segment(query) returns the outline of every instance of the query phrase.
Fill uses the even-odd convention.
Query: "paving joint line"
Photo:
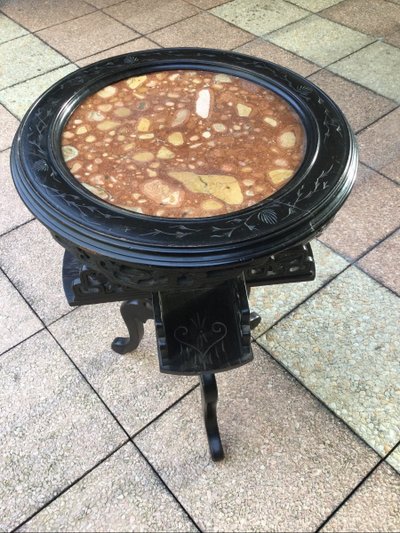
[[[0,269],[4,274],[9,281],[18,292],[30,309],[38,319],[43,326],[45,331],[50,335],[57,345],[66,356],[81,376],[84,381],[95,394],[106,409],[121,429],[125,434],[128,439],[130,437],[129,433],[122,424],[101,396],[69,354],[49,328],[20,290],[19,290],[3,268]]]
[[[300,18],[292,21],[283,26],[262,34],[258,36],[258,37],[262,39],[267,40],[266,37],[274,33],[285,29],[301,21],[303,21],[308,18],[316,14],[305,9],[306,12],[307,10],[307,14]],[[300,6],[295,6],[301,9],[305,8],[300,8]],[[279,46],[281,45],[277,45],[275,46]]]
[[[9,109],[5,103],[1,99],[1,92],[15,87],[16,86],[35,79],[53,72],[64,67],[71,65],[78,66],[74,62],[68,59],[68,63],[62,64],[58,66],[43,72],[32,77],[26,78],[1,89],[0,90],[0,102],[20,123],[22,119],[16,115],[13,111]],[[45,41],[41,41],[48,46],[50,46]],[[53,48],[53,51],[59,52]]]
[[[57,23],[34,30],[29,29],[20,22],[15,19],[11,16],[6,13],[0,8],[0,12],[11,20],[25,29],[32,35],[36,35],[36,33],[41,31],[46,30],[65,23],[82,18],[84,16],[89,15],[96,12],[101,10],[100,9],[87,2],[83,2],[94,8],[93,11],[91,11],[82,15],[78,15],[77,17],[73,17]],[[10,42],[16,38],[5,41]]]
[[[62,345],[57,338],[49,328],[51,325],[60,320],[65,316],[75,311],[75,308],[68,312],[64,315],[56,319],[52,322],[46,325],[43,320],[23,294],[16,286],[13,281],[0,265],[0,270],[8,280],[28,306],[33,313],[44,327],[19,343],[20,344],[29,338],[40,332],[47,331],[62,351],[67,357],[82,377],[99,399],[129,439],[133,439],[142,431],[158,419],[166,412],[180,402],[184,398],[196,389],[199,385],[198,383],[192,387],[176,400],[159,413],[131,437],[128,432],[111,409],[103,399],[99,393]],[[0,356],[12,349],[10,348],[3,352]]]
[[[138,445],[131,439],[132,444],[140,455],[151,469],[160,482],[182,510],[192,522],[199,531],[199,533],[203,531],[191,515],[177,497],[158,471],[144,453]]]
[[[306,7],[300,6],[290,0],[284,0],[288,3],[296,7],[300,7],[305,10],[311,12],[309,13],[317,15],[316,14],[320,13],[326,9],[327,9],[330,7],[337,6],[343,3],[344,3],[345,0],[341,0],[341,1],[335,4],[332,5],[334,6],[328,6],[328,8],[324,8],[319,11],[315,12],[310,10]]]
[[[130,435],[128,430],[124,428],[123,424],[119,420],[97,390],[91,383],[84,373],[62,345],[54,334],[45,326],[44,328],[53,338],[62,351],[63,351],[85,380],[90,386],[113,417],[118,423],[122,429],[130,439],[134,438],[147,428],[154,422],[163,416],[167,411],[176,406],[179,402],[196,389],[199,385],[198,383],[193,386],[187,391],[175,400],[138,430],[134,434]],[[63,318],[67,315],[63,315],[47,326],[50,326]],[[70,314],[80,306],[77,306],[66,314]]]
[[[89,386],[109,413],[125,434],[127,440],[118,447],[114,452],[129,441],[138,449],[141,455],[143,455],[136,445],[133,441],[128,432],[98,392],[80,369],[55,336],[45,325],[39,315],[31,308],[35,313],[44,326],[44,327],[41,331],[46,330],[50,335],[62,351],[67,357],[84,380]],[[145,457],[146,462],[151,466],[152,470],[156,473],[163,485],[171,494],[188,516],[189,519],[198,527],[196,523],[182,505],[156,471]],[[178,403],[183,398],[192,392],[198,385],[198,384],[183,395],[171,405],[166,408],[163,412],[158,414],[157,417],[148,423],[146,427],[148,427],[153,421],[161,416],[172,407]],[[53,500],[57,498],[86,475],[92,471],[97,465],[88,471],[65,490],[60,493],[44,506],[49,505]],[[44,508],[43,507],[23,523],[18,526],[14,531],[20,527]],[[107,457],[98,463],[101,464]]]
[[[133,441],[128,432],[101,396],[64,348],[52,332],[47,327],[41,318],[27,301],[24,296],[20,293],[22,297],[29,306],[33,312],[44,326],[44,327],[41,331],[46,330],[82,377],[94,394],[95,394],[114,420],[125,434],[127,438],[126,442],[130,441],[143,457],[157,476],[162,484],[173,497],[197,528],[201,531],[200,529],[190,515],[176,497],[152,465]],[[198,384],[191,390],[186,392],[184,395],[174,402],[174,406],[184,397],[192,392]],[[5,277],[15,286],[4,271]],[[12,531],[15,531],[24,524],[21,524]],[[164,413],[160,413],[154,418],[158,418]],[[167,411],[171,406],[169,406],[163,411]],[[37,514],[40,511],[36,511],[33,516]],[[62,492],[54,498],[54,499],[62,494]],[[53,501],[52,499],[47,505]],[[150,425],[151,422],[146,425]]]
[[[107,6],[101,7],[100,8],[94,4],[89,0],[85,0],[86,2],[93,6],[98,10],[102,10],[108,7],[114,6],[115,5],[120,4],[126,1],[127,0],[116,0],[115,4],[111,4]]]
[[[53,499],[53,500],[59,497],[60,496],[70,488],[82,478],[84,477],[100,464],[113,454],[120,448],[124,445],[130,440],[131,442],[133,438],[134,438],[145,429],[164,414],[166,412],[173,407],[178,403],[185,397],[192,392],[197,388],[198,388],[198,384],[197,384],[188,391],[180,398],[174,402],[174,403],[169,406],[161,413],[151,421],[145,426],[142,428],[133,436],[119,446],[112,452],[106,457],[102,459],[102,460],[89,470],[80,478],[74,482],[68,487],[65,489]],[[345,269],[332,278],[326,283],[322,286],[316,291],[303,301],[295,308],[290,311],[291,312],[304,303],[310,298],[334,279],[339,275],[349,268],[351,265],[350,263],[349,265],[345,267]],[[397,444],[395,448],[394,448],[383,458],[377,464],[371,471],[364,479],[365,481],[374,470],[385,460],[386,460],[386,457],[392,453],[397,446]],[[352,493],[342,502],[342,503],[326,520],[320,527],[324,527],[323,526],[326,522],[330,520],[330,519],[345,502],[351,497]],[[159,28],[153,32],[166,28],[175,24],[179,22],[182,22],[194,17],[195,16],[200,13],[198,13],[194,15],[181,20],[182,21],[176,21],[173,23],[164,27],[160,28]],[[76,64],[64,56],[56,49],[50,45],[45,41],[38,36],[37,37],[44,42],[44,44],[48,46],[58,53],[59,54],[69,60],[69,63]],[[172,496],[176,499],[177,503],[183,508],[188,516],[193,522],[196,526],[197,527],[198,527],[195,522],[189,514],[184,508],[179,501],[180,500],[177,500],[175,496],[171,491]],[[24,522],[17,527],[16,529],[18,529],[20,527],[33,517],[36,514],[45,507],[51,503],[51,501],[50,501],[38,511],[34,513],[34,515],[33,515]],[[24,81],[28,81],[29,79],[33,79],[49,72],[51,72],[60,68],[63,66],[68,66],[66,65],[62,65],[58,67],[56,67],[56,68],[41,74],[32,78],[28,78],[27,80],[22,80]],[[376,122],[378,120],[379,120],[388,114],[392,111],[394,111],[394,109],[392,109],[392,110],[385,114],[380,117],[369,125],[364,128],[362,128],[359,132],[363,131],[365,129]],[[35,335],[41,332],[45,329],[45,330],[49,331],[46,325],[45,327],[40,330],[36,332],[32,335],[21,341],[21,343]],[[30,220],[11,230],[2,235],[3,236],[12,231],[15,229],[17,229],[22,226],[32,221]],[[71,20],[75,20],[78,18],[80,18],[89,14],[91,14],[90,13],[86,13],[86,14],[79,17],[75,17],[75,19],[70,19],[62,22],[60,25]],[[55,340],[60,347],[64,352],[69,357],[65,350],[62,347],[58,342],[58,340],[53,336],[51,332],[49,332]],[[324,67],[323,67],[316,72],[310,75],[311,76],[322,70],[332,64],[338,62],[336,61],[329,64]],[[382,242],[391,235],[387,235],[387,236],[383,238],[380,242],[374,245],[371,249],[375,248],[374,247],[379,245],[381,241]],[[150,465],[153,470],[154,470],[153,466],[149,462],[146,457],[142,454],[141,450],[138,451],[141,453],[141,454]],[[129,41],[126,41],[126,43],[118,43],[120,44],[115,46],[117,46],[133,41],[141,37],[136,37],[136,38]],[[142,34],[136,30],[132,30],[140,34],[138,35],[142,37],[147,37],[146,34]],[[118,22],[124,25],[124,24],[120,21],[116,19],[107,13],[104,13],[109,16]],[[226,22],[235,28],[237,28],[239,27],[235,25],[230,23],[229,21],[224,21]],[[23,296],[20,292],[14,285],[7,275],[5,274],[9,280],[20,294]],[[356,260],[358,261],[364,255],[370,251],[371,250],[367,250],[361,257]],[[241,45],[239,46],[242,46],[253,40],[255,40],[253,36],[252,39],[246,43],[244,43]],[[59,320],[65,316],[64,314],[63,316],[56,319],[53,323]],[[42,28],[40,31],[43,29],[45,29],[58,25],[57,23],[56,25],[50,26],[46,28]],[[209,11],[207,10],[201,9],[202,12],[206,12],[209,13]],[[67,313],[65,314],[68,314],[74,311],[76,309],[73,309]],[[93,389],[96,394],[102,400],[95,389]],[[361,481],[354,491],[355,490],[363,483]],[[344,58],[349,56],[350,55],[352,55],[352,53],[347,56],[345,56],[339,60],[344,59]],[[284,318],[285,317],[281,317],[281,319],[274,324],[274,325]],[[43,323],[39,315],[37,315],[41,322]],[[266,351],[264,347],[261,346],[261,350],[262,348],[265,352]],[[306,16],[301,19],[298,20],[304,20],[302,19],[307,18],[307,16]],[[368,46],[375,43],[369,43],[369,44],[365,46]],[[97,9],[97,11],[104,11],[101,9]],[[256,344],[260,346],[256,339],[255,342],[257,343]],[[4,353],[8,353],[6,352],[10,350],[6,350],[2,355],[4,355]],[[29,31],[30,34],[34,34],[34,32],[31,32]],[[136,448],[138,449],[135,443],[133,443]],[[130,29],[133,29],[128,26],[125,25],[127,27]],[[8,86],[11,87],[18,84],[13,84],[12,86]],[[31,307],[29,303],[27,301],[26,303]],[[112,5],[116,5],[121,2],[116,2],[118,3]],[[95,10],[91,12],[92,13],[96,12],[96,10]],[[158,45],[159,44],[153,41],[151,42],[153,42]],[[32,308],[32,311],[36,314],[34,310]],[[108,409],[108,407],[104,402],[104,404]],[[117,422],[119,422],[118,419],[115,418]],[[360,438],[359,435],[356,434],[358,438]],[[9,42],[16,39],[11,39]],[[360,49],[355,52],[357,52],[363,48],[360,48]],[[105,50],[103,50],[98,53],[100,53],[103,51],[107,51]],[[77,366],[78,371],[80,372],[80,370]],[[336,413],[332,413],[336,416],[337,416]],[[257,339],[262,335],[261,333],[261,335],[257,337]],[[158,474],[158,472],[155,473],[160,477]],[[91,56],[85,56],[86,58]],[[121,424],[121,428],[123,429],[123,427]],[[163,481],[164,480],[161,480],[163,483],[165,485]],[[363,87],[364,88],[365,87],[361,85],[361,87]],[[274,357],[273,359],[276,361],[276,360]],[[81,375],[84,377],[85,377],[83,374]],[[320,398],[316,398],[320,401],[322,401],[318,399]],[[371,91],[374,92],[376,95],[375,91]],[[110,410],[111,414],[113,413]],[[106,7],[110,7],[112,6],[108,6]],[[217,18],[221,18],[219,17],[217,16]],[[19,25],[23,27],[21,24]],[[20,344],[19,342],[16,346],[19,344]],[[75,363],[73,363],[74,365],[75,367]],[[112,46],[110,49],[113,48]],[[301,382],[300,383],[304,386]],[[305,389],[306,387],[308,391],[308,389],[306,386]],[[213,12],[212,15],[214,15]],[[286,24],[285,28],[287,26]],[[256,36],[255,36],[256,38],[258,37]],[[311,13],[314,14],[316,13]],[[297,22],[299,21],[294,21]],[[243,28],[238,28],[241,29]],[[279,28],[282,29],[284,28]],[[148,39],[151,40],[153,39]],[[303,56],[298,56],[301,57]],[[83,59],[85,58],[80,58]],[[307,58],[302,58],[305,59]],[[348,78],[343,78],[346,79]],[[18,82],[21,83],[23,82]],[[313,393],[312,394],[315,396]]]
[[[0,150],[0,154],[4,153],[2,152],[6,152],[6,151],[11,149],[11,145],[7,146],[7,147]],[[1,103],[0,101],[0,106],[1,104],[4,108],[5,106]],[[9,111],[6,107],[5,109],[9,112]]]
[[[288,0],[284,0],[296,7],[304,10],[308,12],[306,16],[291,22],[286,25],[276,29],[269,32],[264,33],[263,36],[266,36],[276,32],[280,31],[301,21],[311,16],[315,16],[322,20],[329,21],[327,22],[332,22],[346,29],[354,31],[372,38],[376,38],[374,36],[355,30],[339,22],[333,21],[319,14],[324,10],[317,12],[313,12],[302,6],[296,5],[298,4],[294,4]],[[341,0],[343,1],[339,3],[341,3],[346,0]],[[334,5],[339,5],[338,3]],[[373,43],[368,43],[371,44]]]
[[[361,163],[369,169],[372,170],[379,175],[395,184],[396,186],[400,187],[400,182],[399,182],[392,178],[386,175],[380,171],[374,168],[368,164],[363,161],[360,161],[360,164]],[[392,110],[394,111],[398,108],[394,109]]]
[[[376,119],[374,120],[369,124],[357,131],[357,135],[358,135],[377,123],[379,121],[387,116],[391,113],[397,110],[400,106],[400,104],[397,104],[394,108],[386,112]],[[395,103],[397,102],[392,101]],[[363,163],[363,161],[360,162]],[[383,95],[378,95],[381,96]]]
[[[322,70],[326,70],[332,74],[341,78],[371,92],[376,96],[387,99],[395,104],[396,106],[392,111],[397,108],[399,104],[394,100],[383,95],[370,88],[363,85],[358,82],[346,77],[332,71],[328,70],[328,67],[345,59],[371,45],[381,41],[378,39],[367,44],[362,46],[356,50],[340,58],[325,65],[321,65],[310,59],[303,56],[298,53],[283,47],[282,45],[273,42],[268,40],[268,36],[275,32],[279,31],[286,28],[286,26],[279,29],[269,33],[265,34],[265,37],[259,37],[268,43],[272,44],[302,59],[312,63],[319,67],[318,71],[315,72],[305,77],[308,78],[321,71]],[[294,24],[294,22],[287,25]]]
[[[62,351],[67,357],[86,383],[95,394],[111,416],[128,438],[130,437],[128,432],[111,409],[107,404],[100,394],[95,388],[94,386],[75,362],[73,358],[70,356],[66,350],[58,340],[56,336],[46,327],[47,331]]]
[[[169,411],[173,409],[177,405],[185,398],[191,394],[195,390],[199,387],[199,382],[192,386],[192,387],[176,400],[172,403],[163,411],[156,415],[152,420],[147,423],[133,434],[132,433],[131,439],[132,441],[139,435],[143,432],[150,426],[157,421]]]
[[[33,513],[21,523],[10,531],[12,533],[16,532],[23,526],[47,507],[64,494],[83,479],[104,462],[114,455],[117,451],[130,442],[130,440],[126,439],[113,450],[95,464],[67,486],[49,500],[42,506]]]
[[[316,239],[319,243],[326,247],[346,261],[348,263],[354,264],[353,263],[354,260],[348,256],[344,255],[345,254],[340,251],[339,251],[329,244],[324,242],[320,237],[324,236],[322,235]]]
[[[261,39],[277,46],[302,59],[310,62],[310,59],[305,58],[305,57],[298,54],[273,43],[266,38],[265,37],[275,32],[286,28],[291,25],[304,19],[311,15],[315,15],[324,20],[330,20],[323,17],[321,17],[316,13],[309,11],[305,8],[301,8],[309,12],[310,15],[307,15],[304,17],[295,21],[291,22],[286,25],[282,27],[262,35],[263,36],[258,36],[249,32],[230,22],[217,15],[215,15],[208,10],[199,7],[189,3],[189,5],[196,7],[202,13],[207,13],[225,22],[234,28],[243,31],[252,35],[252,38],[238,46],[243,46],[249,43],[254,40]],[[150,40],[158,46],[164,47],[147,36],[160,30],[170,27],[179,22],[183,22],[192,18],[200,13],[197,13],[179,21],[177,21],[166,26],[157,29],[147,34],[141,32],[135,29],[120,21],[113,16],[103,11],[109,7],[110,7],[124,3],[125,0],[122,1],[112,5],[101,8],[97,8],[93,11],[85,15],[81,15],[73,19],[69,19],[69,21],[75,20],[92,13],[99,11],[103,13],[111,18],[117,22],[118,22],[129,29],[136,32],[139,36],[148,38]],[[3,12],[4,15],[12,21],[18,24],[28,32],[28,34],[36,36],[39,39],[46,45],[50,47],[54,51],[63,57],[68,60],[68,62],[73,64],[79,68],[79,65],[76,64],[76,61],[90,57],[90,55],[80,58],[74,61],[69,58],[63,54],[47,42],[30,30],[27,27],[13,19],[13,18]],[[319,67],[320,67],[317,71],[307,76],[307,78],[320,71],[325,70],[330,66],[338,62],[367,47],[368,46],[377,42],[381,42],[378,38],[376,40],[361,47],[357,50],[346,55],[341,58],[330,63],[324,66],[322,66],[314,62],[313,63]],[[378,96],[386,98],[391,101],[392,101],[396,104],[398,104],[397,102],[378,93],[372,89],[364,86],[357,82],[344,77],[339,74],[333,73],[334,74],[361,87],[361,88],[370,90],[373,93]],[[4,88],[4,89],[9,88],[29,80],[36,78],[42,75],[62,67],[67,65],[68,64],[57,67],[46,72],[33,77],[11,85]],[[65,21],[43,29],[51,28],[58,25],[62,25],[65,22],[69,22]],[[337,23],[348,29],[352,29],[342,24]],[[23,35],[12,40],[27,36]],[[120,43],[121,45],[129,42],[132,40],[129,40],[124,43]],[[96,53],[100,53],[105,50],[102,50]],[[113,47],[106,49],[107,51]],[[227,3],[232,3],[233,0]],[[17,117],[14,117],[19,120],[21,120]],[[36,31],[42,31],[41,29]],[[137,40],[140,37],[136,37]],[[226,5],[225,3],[221,5]],[[295,3],[291,5],[296,5]],[[119,46],[118,44],[114,46]],[[363,34],[366,35],[370,34]],[[96,54],[91,54],[92,55]]]
[[[9,87],[13,87],[18,84],[14,84],[11,86],[5,87],[2,89],[0,89],[0,105],[4,107],[8,113],[10,113],[18,122],[19,123],[18,126],[19,127],[21,120],[14,112],[14,111],[9,109],[6,104],[1,101],[1,92],[4,90],[8,89]],[[8,150],[12,148],[12,143],[9,147],[2,151]],[[22,83],[24,82],[20,82],[18,83]]]
[[[44,327],[43,327],[26,337],[22,340],[18,342],[14,345],[8,348],[2,352],[0,354],[0,358],[1,358],[8,355],[8,353],[36,335],[46,330],[45,329]]]
[[[53,325],[59,321],[77,311],[77,310],[79,306],[73,306],[72,308],[67,311],[63,314],[51,321],[47,324],[47,327],[49,327]]]
[[[320,239],[317,240],[328,248],[337,255],[338,255],[345,260],[352,266],[356,266],[356,263],[362,259],[370,252],[375,248],[381,244],[388,238],[389,238],[394,234],[400,229],[400,225],[392,230],[384,236],[376,241],[378,242],[373,243],[366,248],[361,254],[356,256],[355,258],[351,258],[345,255],[341,252],[334,248],[331,244],[327,243]]]
[[[76,62],[88,59],[94,55],[96,55],[100,54],[104,52],[107,52],[119,46],[122,46],[130,43],[134,43],[135,41],[140,39],[144,36],[140,35],[130,40],[129,40],[105,49],[99,52],[82,57],[76,60]],[[78,67],[80,68],[84,68],[89,65],[89,64],[82,67]],[[120,55],[122,54],[117,54]],[[112,57],[114,56],[109,56]],[[103,58],[106,59],[108,58]],[[101,60],[96,60],[99,61]]]
[[[397,226],[396,228],[392,230],[388,233],[382,238],[368,247],[365,251],[363,251],[361,255],[356,258],[358,259],[353,260],[352,265],[353,263],[356,267],[356,263],[360,261],[362,259],[370,252],[375,248],[381,244],[387,239],[389,238],[397,232],[400,227],[400,226]]]
[[[124,26],[137,33],[142,37],[146,37],[152,33],[154,33],[160,30],[162,30],[174,25],[180,22],[184,22],[198,15],[200,13],[196,13],[180,20],[174,22],[161,27],[151,31],[146,34],[139,31],[119,20],[114,16],[104,12],[107,15],[117,22],[118,22]],[[106,9],[107,9],[107,7],[102,9],[102,11]]]
[[[103,405],[108,411],[117,423],[133,445],[145,459],[159,479],[162,484],[171,494],[184,511],[197,527],[196,523],[191,517],[184,507],[175,496],[168,486],[161,477],[150,462],[144,456],[141,451],[130,436],[128,431],[119,420],[97,390],[94,387],[72,358],[63,347],[55,336],[48,330],[50,334],[58,345],[75,367],[84,379],[88,384],[92,390],[97,396]],[[158,414],[156,418],[158,418],[172,406],[168,406],[163,412]],[[187,391],[182,397],[186,396],[188,394],[193,391]],[[173,403],[175,404],[180,403],[178,402],[182,399],[180,398]],[[152,420],[146,425],[148,426],[154,421]]]
[[[59,55],[65,59],[69,62],[70,64],[71,60],[58,50],[35,33],[28,29],[27,27],[20,23],[16,21],[11,17],[3,12],[4,15],[12,21],[18,24],[23,28],[29,32],[29,35],[36,37],[38,39],[54,51]],[[59,68],[67,65],[59,65],[61,66],[56,68]],[[28,35],[24,35],[19,38],[25,37]],[[27,78],[30,79],[34,79],[32,78]],[[39,76],[35,76],[33,77],[37,77]],[[24,80],[22,81],[26,81],[28,80]],[[14,86],[15,84],[11,85]],[[51,69],[54,70],[56,69]]]
[[[400,444],[400,440],[387,454],[380,459],[380,460],[366,475],[350,492],[342,501],[332,512],[320,525],[316,531],[316,533],[320,532],[322,529],[333,517],[351,498],[359,489],[371,476],[381,465],[388,458],[391,453],[393,453]]]
[[[34,217],[18,225],[13,227],[1,234],[0,235],[0,239],[5,236],[18,229],[37,219]]]
[[[355,264],[354,267],[356,268],[364,274],[371,278],[371,279],[383,288],[390,292],[391,293],[399,299],[400,295],[393,289],[384,284],[383,282],[370,274],[366,271],[359,265]]]
[[[7,40],[0,43],[0,46],[10,43],[24,37],[25,37],[32,33],[30,32],[17,36]],[[0,12],[1,15],[7,16],[2,12]],[[8,17],[12,22],[17,22],[12,19],[11,19]],[[22,28],[26,30],[26,28],[21,26]]]
[[[264,331],[253,338],[256,341],[285,319],[293,312],[297,310],[299,307],[305,303],[351,267],[355,267],[366,275],[371,279],[392,293],[396,296],[400,296],[395,291],[373,276],[364,270],[357,263],[375,248],[382,244],[387,239],[394,235],[400,228],[400,225],[390,232],[377,242],[368,247],[362,254],[354,259],[350,259],[343,255],[331,246],[318,239],[319,242],[328,248],[337,255],[338,255],[348,263],[342,270],[327,280],[323,284],[294,307],[278,319]]]
[[[309,295],[303,300],[297,304],[291,309],[279,318],[270,326],[263,332],[258,335],[253,339],[257,342],[260,337],[264,335],[286,318],[293,312],[295,311],[328,285],[347,270],[353,265],[347,261],[348,264],[339,272],[335,274],[330,278],[325,281],[322,285]]]
[[[349,57],[354,54],[373,44],[380,41],[376,40],[362,46],[356,50],[349,53],[329,63],[322,65],[308,58],[290,50],[267,39],[268,36],[275,32],[271,32],[271,34],[266,34],[265,39],[263,36],[263,39],[270,43],[283,49],[293,54],[306,61],[311,62],[320,67],[320,70],[328,70],[329,67],[338,62]],[[333,72],[329,71],[333,74],[341,77],[346,80],[356,84],[365,89],[366,87],[360,84]],[[368,89],[376,95],[381,97],[383,96],[372,89]],[[279,31],[278,29],[274,31]],[[280,29],[287,28],[285,27]]]
[[[361,436],[344,420],[322,399],[311,389],[307,385],[301,381],[299,377],[294,374],[290,368],[285,366],[280,359],[276,358],[275,356],[256,340],[255,342],[259,348],[276,363],[286,372],[303,388],[320,404],[328,411],[333,415],[335,419],[339,420],[345,427],[348,430],[359,440],[372,452],[379,458],[379,463],[382,458],[382,456]],[[395,447],[398,445],[396,443]]]
[[[207,13],[216,18],[223,20],[208,11],[189,3],[190,6],[195,7],[200,10],[199,12],[177,21],[171,23],[151,31],[147,33],[142,33],[138,30],[135,29],[120,21],[112,15],[105,13],[116,21],[122,24],[128,28],[140,34],[140,36],[149,40],[157,46],[162,48],[166,48],[165,47],[150,37],[150,36],[159,31],[169,28],[174,25],[180,23],[185,22],[203,13]],[[242,31],[246,31],[238,27],[228,21],[223,21],[237,29]],[[239,46],[250,43],[254,39],[254,35],[252,34],[252,38]],[[112,6],[108,6],[102,9],[102,11],[106,9]],[[251,32],[245,32],[250,33]]]
[[[342,0],[342,1],[317,12],[310,11],[308,16],[313,15],[317,17],[322,20],[336,24],[346,29],[366,36],[376,40],[368,44],[374,44],[372,43],[381,40],[373,35],[372,35],[352,28],[344,24],[344,23],[329,19],[329,18],[321,15],[322,12],[330,7],[336,6],[344,2],[346,0]],[[289,23],[287,26],[291,25],[302,20],[308,17],[304,17],[293,22]],[[286,26],[278,29],[271,32],[268,32],[264,35],[269,35],[269,34],[286,28]],[[288,0],[291,4],[297,6],[295,7],[300,7],[299,5],[293,4]],[[308,9],[301,6],[301,8],[307,10]],[[369,45],[364,45],[361,49]],[[352,52],[350,55],[356,52]]]

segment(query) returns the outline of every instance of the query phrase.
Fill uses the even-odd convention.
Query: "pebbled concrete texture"
[[[43,327],[40,321],[35,315],[17,291],[2,272],[0,270],[0,330],[2,334],[0,337],[0,354],[11,348],[39,330]]]
[[[0,14],[0,43],[6,42],[26,34],[29,32],[19,25],[14,22],[3,14]]]
[[[14,528],[49,501],[59,492],[112,451],[125,440],[126,436],[66,356],[47,332],[40,332],[0,358],[0,373],[1,379],[0,402],[2,465],[0,472],[0,530],[7,531]]]
[[[3,89],[0,93],[0,102],[16,116],[21,120],[25,114],[36,99],[40,97],[45,91],[49,87],[65,76],[76,70],[76,66],[70,64],[20,83],[12,87]]]
[[[400,140],[399,135],[400,109],[396,109],[373,124],[358,135],[358,140],[360,151],[360,159],[371,167],[400,184]]]
[[[364,165],[360,164],[355,184],[351,194],[345,204],[331,223],[321,234],[320,240],[348,259],[353,260],[357,259],[378,244],[396,229],[400,224],[400,189],[396,184]]]
[[[104,49],[103,41],[107,43],[107,47],[111,47],[133,39],[139,36],[138,34],[124,25],[99,10],[89,14],[64,23],[63,25],[56,25],[40,31],[36,34],[51,46],[55,48],[71,60],[76,60],[97,53]]]
[[[0,89],[7,87],[39,75],[68,63],[67,59],[49,47],[34,35],[25,35],[17,39],[0,44],[0,62],[2,65],[2,69],[0,73]]]
[[[162,47],[187,46],[192,46],[225,49],[233,49],[253,39],[253,35],[229,24],[207,12],[195,16],[162,29],[147,35],[150,39]]]
[[[6,150],[11,147],[12,141],[18,127],[19,122],[4,106],[0,105],[0,119],[2,126],[2,130],[0,136],[0,151]],[[2,173],[8,171],[8,167],[7,169],[2,169]]]
[[[119,311],[119,303],[82,307],[49,326],[51,331],[120,421],[129,434],[134,434],[178,399],[198,382],[195,378],[161,374],[159,370],[154,325],[152,320],[145,325],[145,335],[138,349],[122,356],[111,350],[111,343],[115,336],[126,336],[127,332]]]
[[[341,60],[329,66],[329,70],[355,82],[376,92],[381,95],[400,103],[400,49],[383,42],[374,42],[368,46]]]
[[[306,59],[312,61],[321,66],[327,65],[356,51],[362,47],[373,41],[373,38],[317,16],[318,15],[309,15],[308,17],[288,26],[269,34],[264,35],[265,39]]]
[[[239,27],[256,35],[261,36],[307,16],[308,12],[290,3],[284,1],[268,0],[235,0],[214,8],[211,12],[217,16]]]
[[[345,115],[354,131],[356,132],[364,128],[382,116],[396,107],[396,103],[386,98],[378,96],[373,92],[363,87],[325,70],[322,70],[309,76],[309,80],[313,82],[324,91],[338,104]]]
[[[400,439],[400,398],[398,385],[400,341],[398,330],[400,319],[400,302],[398,298],[355,267],[351,267],[257,341],[296,376],[367,442],[382,455],[388,454]]]
[[[76,531],[135,531],[152,532],[156,531],[171,532],[194,532],[198,530],[179,505],[161,483],[150,467],[131,443],[127,443],[99,466],[36,516],[25,524],[19,531],[33,532]]]
[[[398,265],[400,260],[400,232],[398,231],[391,236],[361,259],[358,264],[364,271],[398,294],[400,295],[400,281],[398,269]]]
[[[254,347],[255,360],[242,368],[218,375],[220,398],[218,409],[220,428],[226,456],[221,463],[213,463],[210,459],[203,431],[199,408],[200,396],[196,390],[138,435],[134,440],[203,531],[314,531],[358,481],[376,464],[378,457],[266,354],[258,347]]]
[[[262,318],[261,322],[252,332],[254,339],[263,333],[279,320],[321,287],[332,278],[348,266],[348,262],[315,239],[311,244],[316,266],[316,279],[310,282],[296,283],[277,285],[272,285],[252,288],[249,299],[251,310],[257,312]]]
[[[325,526],[322,530],[324,532],[371,532],[382,531],[395,533],[400,530],[400,476],[392,469],[388,465],[382,464],[360,488],[334,516]]]
[[[0,153],[0,210],[2,214],[0,221],[0,235],[4,234],[18,226],[27,222],[33,218],[33,216],[28,210],[22,202],[14,186],[11,175],[9,163],[10,155],[10,150],[6,150]],[[14,209],[8,209],[11,204]]]
[[[156,30],[192,16],[200,12],[196,7],[181,0],[174,0],[166,2],[160,2],[157,0],[128,0],[106,8],[105,12],[142,34],[147,34]]]
[[[71,310],[66,300],[63,289],[61,275],[64,249],[53,240],[48,230],[34,219],[0,238],[0,265],[15,285],[46,324],[50,323]]]

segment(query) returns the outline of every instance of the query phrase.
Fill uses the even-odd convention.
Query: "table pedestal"
[[[199,375],[205,427],[212,459],[216,461],[223,458],[224,454],[218,427],[216,409],[218,394],[215,373],[235,368],[251,361],[253,357],[251,347],[251,331],[262,321],[258,314],[249,312],[248,295],[252,286],[308,281],[315,279],[315,265],[310,244],[295,247],[267,258],[263,267],[244,269],[241,275],[212,287],[158,292],[141,291],[136,288],[117,285],[109,281],[105,275],[90,268],[81,262],[69,251],[65,252],[63,266],[63,283],[66,296],[70,305],[75,306],[118,301],[122,301],[121,314],[128,331],[128,337],[116,337],[112,343],[112,348],[116,353],[125,354],[137,349],[144,334],[144,322],[154,318],[160,368],[161,372],[182,375]]]

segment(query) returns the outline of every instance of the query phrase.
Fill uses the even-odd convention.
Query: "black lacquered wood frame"
[[[12,151],[12,172],[17,189],[31,211],[65,244],[69,242],[84,250],[109,258],[146,268],[171,267],[184,269],[201,268],[211,269],[234,268],[311,239],[334,215],[346,199],[355,177],[357,154],[353,135],[342,113],[324,93],[309,81],[290,71],[272,63],[236,53],[204,49],[177,49],[152,50],[123,55],[96,63],[72,73],[49,89],[32,107],[21,123]],[[107,204],[90,193],[73,178],[62,159],[59,135],[72,112],[87,96],[103,87],[126,77],[170,69],[199,69],[225,73],[245,78],[275,91],[295,108],[303,121],[307,138],[307,148],[304,161],[294,178],[273,196],[254,206],[231,214],[195,219],[171,219],[138,214]]]

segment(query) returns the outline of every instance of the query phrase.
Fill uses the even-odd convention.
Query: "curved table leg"
[[[250,313],[250,329],[252,330],[256,328],[261,322],[261,316],[257,313],[253,311],[253,312]]]
[[[202,400],[204,420],[211,456],[214,461],[218,461],[224,459],[224,453],[220,437],[217,419],[216,408],[218,397],[218,392],[216,380],[214,374],[213,373],[200,375],[200,380]]]
[[[136,349],[139,345],[144,335],[144,324],[149,318],[153,318],[153,309],[151,299],[136,299],[128,301],[122,303],[120,308],[121,314],[129,333],[129,337],[116,337],[112,343],[112,349],[119,354],[125,354]]]
[[[261,316],[257,313],[253,311],[251,312],[250,313],[250,330],[252,330],[256,328],[261,322]],[[247,295],[249,299],[250,296],[251,290],[251,287],[248,286],[246,287],[247,291]]]

